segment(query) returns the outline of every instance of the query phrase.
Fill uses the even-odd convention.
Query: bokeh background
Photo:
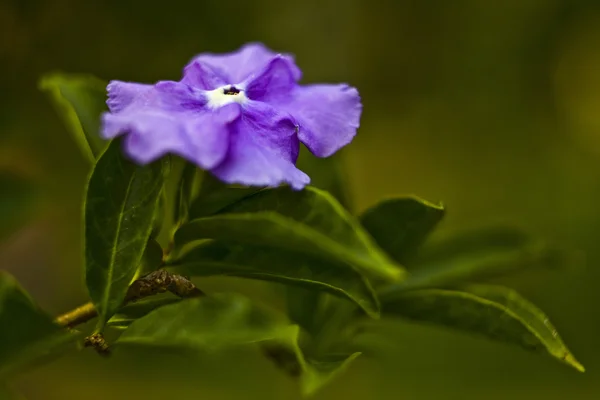
[[[379,359],[359,359],[347,373],[325,388],[314,399],[600,399],[600,290],[600,246],[600,13],[598,0],[375,0],[236,1],[194,0],[149,1],[133,0],[0,0],[0,171],[27,178],[34,184],[35,200],[26,226],[0,242],[0,268],[10,270],[43,307],[55,315],[86,301],[81,265],[80,203],[88,166],[44,94],[37,90],[38,77],[47,71],[90,72],[102,78],[147,82],[179,78],[182,67],[195,53],[230,51],[249,41],[260,41],[277,50],[295,53],[306,82],[347,82],[359,88],[365,108],[358,137],[344,152],[352,191],[359,211],[387,195],[411,193],[447,205],[448,215],[437,235],[498,223],[514,224],[586,252],[585,269],[514,277],[510,283],[547,312],[587,371],[582,375],[548,358],[462,334],[409,324],[397,324],[392,329],[399,347]],[[299,399],[294,383],[253,352],[209,357],[195,362],[169,355],[127,354],[105,360],[90,352],[72,355],[19,378],[15,386],[30,400],[77,399]],[[236,281],[237,287],[261,296],[261,288]],[[2,205],[2,225],[13,215],[9,203]]]

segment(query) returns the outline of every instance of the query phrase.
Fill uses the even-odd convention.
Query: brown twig
[[[124,303],[133,302],[143,298],[168,291],[177,296],[182,298],[199,297],[205,294],[193,284],[188,278],[181,275],[171,273],[162,269],[153,272],[133,282],[128,291]]]
[[[182,298],[188,298],[204,296],[205,294],[191,282],[188,278],[181,275],[171,273],[163,269],[159,269],[136,280],[131,284],[127,292],[123,305],[140,300],[147,297],[161,293],[168,292]],[[283,345],[275,343],[264,343],[261,347],[264,356],[274,362],[276,366],[284,371],[292,377],[299,377],[302,373],[302,367],[293,351]],[[90,302],[57,317],[54,321],[59,325],[69,329],[95,318],[98,314],[92,303]],[[112,353],[109,346],[101,332],[96,332],[84,339],[83,347],[92,347],[99,355],[108,356]]]
[[[181,298],[186,298],[203,296],[205,294],[193,284],[188,278],[161,269],[150,273],[134,281],[128,290],[123,305],[160,293],[168,291]],[[54,321],[59,325],[68,328],[72,328],[95,318],[98,314],[92,303],[90,302],[57,317]]]
[[[205,294],[193,284],[188,278],[161,269],[150,273],[134,281],[130,286],[126,294],[123,306],[127,304],[150,296],[168,291],[181,298],[199,297]],[[56,318],[55,322],[60,325],[66,328],[71,329],[77,325],[84,323],[96,317],[98,314],[92,303],[87,303]],[[101,355],[106,356],[110,355],[110,351],[109,346],[101,332],[96,332],[84,339],[84,347],[92,347]]]

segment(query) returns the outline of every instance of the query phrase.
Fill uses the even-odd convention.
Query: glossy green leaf
[[[486,241],[481,237],[471,243],[473,247],[467,245],[468,241],[462,241],[461,237],[454,242],[461,246],[451,246],[450,241],[436,248],[430,252],[424,252],[422,256],[414,260],[415,264],[408,278],[390,288],[383,290],[406,290],[420,288],[448,286],[468,282],[480,282],[528,269],[550,267],[557,265],[570,263],[569,258],[570,254],[562,250],[517,231],[496,230],[490,231]]]
[[[153,220],[162,188],[165,173],[168,168],[166,159],[144,166],[138,166],[123,157],[120,141],[114,140],[100,157],[90,177],[85,204],[85,245],[86,281],[90,296],[99,314],[98,329],[102,329],[105,322],[121,306],[128,288],[141,262],[153,225]]]
[[[35,202],[36,190],[33,184],[25,179],[9,171],[0,171],[0,222],[0,242],[4,241],[30,219]]]
[[[550,243],[546,243],[526,232],[514,227],[505,227],[501,226],[475,230],[453,235],[445,239],[425,244],[416,258],[412,261],[411,266],[416,269],[427,268],[447,262],[457,262],[461,260],[474,260],[480,257],[485,259],[491,254],[501,254],[521,250],[535,249],[539,250],[539,263],[531,264],[553,269],[558,269],[577,264],[580,260],[580,254]]]
[[[77,336],[66,331],[54,323],[51,318],[38,308],[10,274],[4,271],[0,271],[0,328],[0,378],[1,378],[34,366],[69,350],[73,344]]]
[[[354,206],[349,189],[349,184],[343,162],[343,150],[330,157],[324,158],[315,157],[306,147],[302,146],[297,163],[297,167],[311,177],[311,186],[329,192],[345,209],[352,211]],[[322,309],[325,301],[324,294],[319,291],[311,290],[295,286],[287,285],[284,289],[288,317],[314,336],[320,329],[318,320],[319,314],[318,310]]]
[[[182,300],[180,298],[167,295],[166,297],[152,298],[145,299],[128,304],[122,308],[107,322],[107,326],[122,329],[126,328],[134,321],[163,306],[176,303]]]
[[[411,267],[416,268],[423,266],[431,265],[451,259],[482,254],[484,255],[522,248],[530,244],[534,239],[531,235],[524,231],[513,227],[499,226],[457,233],[440,240],[429,242],[422,247],[417,256],[411,263]]]
[[[292,377],[299,377],[302,394],[306,397],[311,396],[337,376],[343,373],[353,361],[361,355],[361,352],[347,353],[341,353],[326,354],[316,358],[310,357],[304,354],[298,345],[298,329],[291,329],[289,334],[272,340],[263,344],[263,354],[272,361],[282,370]]]
[[[155,239],[150,238],[148,241],[143,254],[142,260],[138,267],[136,274],[132,280],[138,279],[138,278],[148,274],[157,270],[162,266],[163,262],[163,249]]]
[[[219,213],[225,208],[254,194],[262,190],[260,187],[248,187],[236,185],[229,185],[222,182],[207,172],[203,176],[198,195],[191,203],[189,211],[189,220],[210,216]]]
[[[287,315],[291,321],[297,324],[314,337],[319,332],[320,328],[317,317],[321,310],[323,299],[323,292],[296,285],[285,285],[284,291]],[[376,317],[379,317],[379,313],[377,313]]]
[[[472,285],[458,290],[428,289],[397,293],[391,293],[381,298],[384,315],[397,316],[416,321],[433,324],[485,336],[491,339],[517,345],[529,350],[547,353],[582,372],[584,368],[574,357],[565,345],[546,315],[534,305],[522,297],[515,291],[501,286],[483,285]]]
[[[243,296],[231,294],[218,294],[213,296],[186,300],[159,308],[132,323],[119,338],[116,345],[140,346],[180,350],[187,354],[199,354],[248,345],[260,345],[264,353],[286,372],[299,377],[304,393],[310,395],[360,354],[354,354],[347,357],[329,357],[315,361],[306,359],[298,346],[299,331],[297,326],[289,324],[283,316],[252,302]]]
[[[164,249],[169,248],[176,225],[176,219],[178,210],[178,198],[181,186],[181,178],[185,167],[188,162],[186,160],[174,155],[168,155],[169,171],[168,176],[165,180],[159,203],[159,210],[156,211],[155,224],[151,237],[155,239]]]
[[[333,354],[322,357],[317,360],[306,358],[304,367],[305,373],[302,380],[302,392],[305,396],[309,396],[313,394],[337,376],[343,373],[355,359],[363,353],[359,352],[345,354]]]
[[[356,318],[358,310],[355,304],[345,301],[341,298],[327,295],[323,295],[314,311],[313,316],[314,331],[311,343],[311,347],[316,353],[321,354],[327,353],[341,349],[347,349],[351,339],[348,328]]]
[[[408,196],[385,200],[368,209],[360,217],[361,223],[382,249],[398,262],[404,264],[415,254],[417,250],[441,220],[444,215],[444,208],[440,205],[436,205],[412,196]]]
[[[181,225],[189,219],[189,212],[191,205],[197,196],[200,189],[200,183],[202,179],[203,172],[195,165],[189,162],[185,162],[179,181],[178,188],[176,194],[174,212],[175,210],[174,220],[177,227]]]
[[[223,209],[219,215],[194,220],[184,225],[175,233],[175,246],[180,249],[188,244],[201,239],[217,239],[252,245],[272,247],[304,253],[331,261],[346,263],[368,277],[380,278],[393,281],[401,279],[404,271],[402,267],[393,264],[371,239],[358,223],[331,195],[318,189],[309,187],[300,192],[283,187],[275,189],[263,190]]]
[[[292,252],[273,247],[255,246],[216,241],[212,241],[196,247],[171,266],[174,272],[188,276],[211,276],[218,275],[233,276],[271,281],[317,290],[326,291],[335,295],[347,298],[355,303],[373,317],[378,317],[379,308],[377,300],[373,291],[366,279],[346,264],[333,261],[327,261],[299,252]]]
[[[151,239],[156,239],[160,236],[164,229],[167,212],[167,204],[166,193],[164,187],[159,198],[157,206],[155,210],[155,214],[153,218],[153,223],[150,236]]]
[[[289,329],[288,324],[275,313],[257,306],[244,296],[229,294],[218,294],[207,297],[191,299],[168,305],[159,308],[132,323],[130,327],[122,334],[116,343],[123,344],[162,347],[185,348],[201,351],[213,351],[229,347],[260,342],[280,337],[283,330]]]
[[[48,93],[53,103],[63,118],[65,123],[71,132],[85,157],[92,162],[98,158],[108,143],[100,137],[99,133],[101,112],[107,111],[106,101],[107,97],[106,87],[107,83],[91,75],[53,73],[45,76],[41,79],[39,85],[40,89]]]

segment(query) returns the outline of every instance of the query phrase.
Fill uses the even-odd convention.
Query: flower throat
[[[231,87],[225,88],[223,89],[223,93],[226,95],[237,95],[239,94],[241,90],[233,86],[229,86]]]

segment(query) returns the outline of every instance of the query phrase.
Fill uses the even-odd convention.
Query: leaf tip
[[[563,361],[567,364],[574,368],[578,371],[582,373],[586,372],[585,371],[585,367],[570,353],[568,353],[563,357]]]
[[[370,304],[360,304],[360,305],[364,311],[368,316],[370,318],[374,320],[380,320],[381,318],[381,312],[379,307],[374,307]]]
[[[406,196],[406,198],[411,200],[414,202],[419,203],[431,209],[433,209],[440,212],[445,212],[446,208],[446,204],[441,201],[435,202],[429,201],[415,194],[410,194]]]
[[[56,85],[52,82],[57,79],[58,75],[57,73],[53,72],[42,74],[38,79],[37,85],[39,90],[43,91],[52,90]]]
[[[407,276],[407,274],[405,270],[397,266],[392,264],[391,266],[390,264],[388,269],[387,267],[387,275],[386,277],[392,282],[398,282],[404,280]]]

